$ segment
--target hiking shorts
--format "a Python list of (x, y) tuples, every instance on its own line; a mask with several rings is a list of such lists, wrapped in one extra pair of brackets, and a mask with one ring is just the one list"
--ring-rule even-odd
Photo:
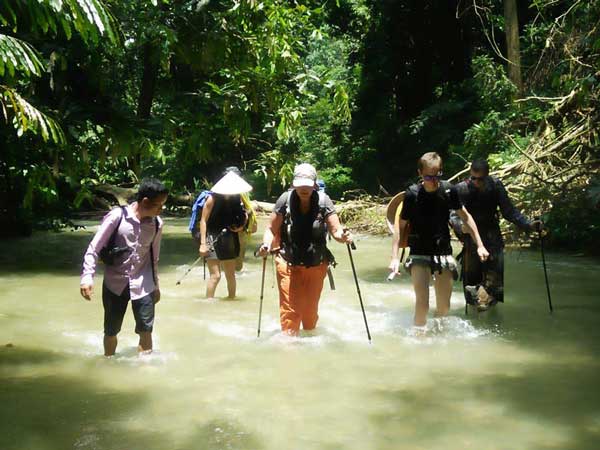
[(240, 253), (240, 241), (237, 233), (228, 230), (224, 232), (215, 232), (207, 231), (207, 245), (209, 252), (206, 258), (208, 260), (227, 260), (236, 259)]
[[(116, 336), (120, 331), (124, 317), (130, 298), (129, 286), (128, 285), (120, 295), (116, 295), (103, 284), (102, 296), (104, 311), (104, 332), (105, 336)], [(146, 332), (152, 332), (155, 313), (155, 309), (153, 292), (141, 298), (131, 301), (133, 313), (136, 322), (135, 333)]]
[(444, 269), (448, 269), (452, 274), (454, 280), (458, 279), (457, 263), (456, 262), (452, 255), (436, 255), (432, 256), (428, 255), (410, 255), (410, 256), (404, 265), (406, 272), (410, 275), (412, 265), (418, 265), (425, 266), (430, 268), (432, 272), (432, 275)]

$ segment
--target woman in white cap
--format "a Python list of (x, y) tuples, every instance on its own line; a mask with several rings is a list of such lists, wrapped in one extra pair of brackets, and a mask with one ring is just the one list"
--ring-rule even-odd
[(275, 205), (260, 248), (260, 254), (264, 257), (270, 252), (277, 252), (276, 262), (280, 304), (280, 320), (282, 331), (290, 335), (297, 335), (301, 325), (304, 330), (315, 329), (318, 319), (318, 305), (329, 263), (334, 263), (333, 256), (327, 248), (327, 231), (331, 234), (335, 240), (341, 243), (351, 243), (351, 234), (342, 228), (331, 200), (324, 192), (318, 190), (316, 169), (310, 164), (301, 164), (296, 166), (294, 171), (293, 188), (281, 195)]
[(206, 258), (210, 275), (206, 289), (206, 298), (214, 298), (215, 291), (221, 277), (221, 266), (227, 280), (228, 298), (234, 298), (236, 294), (236, 281), (235, 277), (236, 259), (240, 252), (240, 243), (238, 233), (243, 230), (248, 219), (248, 215), (243, 206), (240, 194), (251, 191), (252, 187), (233, 171), (225, 174), (212, 188), (203, 208), (200, 220), (200, 241), (199, 254)]

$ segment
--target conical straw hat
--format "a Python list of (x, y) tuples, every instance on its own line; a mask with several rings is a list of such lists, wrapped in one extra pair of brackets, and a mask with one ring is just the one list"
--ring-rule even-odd
[(394, 225), (397, 220), (402, 209), (402, 206), (405, 195), (405, 191), (402, 191), (393, 197), (389, 203), (386, 210), (386, 221), (389, 229), (392, 234), (394, 233)]
[(217, 194), (226, 195), (233, 195), (240, 194), (248, 192), (252, 190), (252, 186), (250, 185), (238, 175), (232, 171), (230, 171), (225, 175), (212, 187), (211, 191)]

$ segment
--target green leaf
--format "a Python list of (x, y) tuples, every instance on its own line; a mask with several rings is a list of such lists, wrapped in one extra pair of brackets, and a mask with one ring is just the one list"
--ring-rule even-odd
[(13, 115), (13, 123), (17, 131), (17, 135), (21, 137), (25, 131), (30, 131), (36, 134), (40, 134), (44, 141), (51, 141), (58, 144), (64, 144), (66, 141), (65, 135), (60, 126), (54, 119), (48, 116), (36, 108), (19, 95), (15, 90), (5, 86), (0, 85), (0, 100), (4, 103), (8, 103), (10, 114)]
[(282, 141), (287, 139), (286, 128), (286, 120), (285, 116), (283, 117), (282, 117), (279, 124), (277, 128), (277, 138)]
[[(15, 70), (22, 71), (29, 75), (31, 73), (39, 77), (44, 69), (41, 58), (36, 50), (29, 44), (19, 39), (6, 35), (0, 34), (0, 57), (3, 63), (7, 64), (10, 75), (14, 76)], [(4, 73), (3, 67), (1, 72)], [(0, 63), (0, 67), (2, 67), (2, 63)]]

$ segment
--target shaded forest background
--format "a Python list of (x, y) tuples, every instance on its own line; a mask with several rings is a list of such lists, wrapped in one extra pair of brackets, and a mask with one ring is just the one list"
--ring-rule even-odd
[(463, 170), (473, 157), (487, 157), (495, 173), (504, 179), (515, 202), (530, 216), (542, 215), (555, 245), (590, 250), (600, 237), (600, 189), (598, 135), (600, 55), (600, 0), (466, 0), (303, 0), (3, 0), (0, 6), (0, 234), (27, 234), (36, 228), (60, 228), (76, 211), (107, 207), (100, 194), (103, 185), (132, 186), (145, 175), (159, 177), (178, 195), (193, 194), (216, 181), (225, 166), (238, 165), (255, 188), (255, 198), (272, 200), (290, 181), (294, 164), (303, 160), (316, 164), (331, 196), (340, 200), (358, 192), (375, 195), (393, 194), (416, 180), (416, 158), (427, 150), (444, 155), (446, 176)]

